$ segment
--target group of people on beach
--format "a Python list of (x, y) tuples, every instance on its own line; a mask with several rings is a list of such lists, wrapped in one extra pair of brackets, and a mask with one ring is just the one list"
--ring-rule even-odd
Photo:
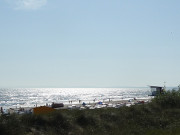
[[(71, 100), (69, 100), (69, 104), (72, 104), (73, 101)], [(107, 98), (109, 99), (109, 102), (113, 101), (110, 99), (112, 98)], [(96, 97), (93, 101), (94, 103), (96, 101)], [(82, 101), (82, 100), (78, 100), (80, 104)], [(106, 99), (103, 99), (103, 103), (104, 101)]]
[(72, 104), (72, 99), (71, 101), (68, 102)]

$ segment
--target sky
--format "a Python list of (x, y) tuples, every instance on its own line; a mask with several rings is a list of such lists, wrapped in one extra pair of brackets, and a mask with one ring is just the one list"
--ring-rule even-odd
[(0, 0), (0, 87), (79, 87), (145, 87), (148, 85), (163, 85), (165, 81), (167, 86), (178, 86), (180, 83), (180, 8), (180, 0), (121, 0), (93, 0), (89, 1), (83, 0)]

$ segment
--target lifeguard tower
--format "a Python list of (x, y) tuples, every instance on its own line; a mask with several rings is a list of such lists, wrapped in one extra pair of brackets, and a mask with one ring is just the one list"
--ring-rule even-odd
[(162, 94), (164, 91), (164, 87), (158, 86), (149, 86), (151, 90), (151, 92), (152, 94), (148, 96), (156, 96)]

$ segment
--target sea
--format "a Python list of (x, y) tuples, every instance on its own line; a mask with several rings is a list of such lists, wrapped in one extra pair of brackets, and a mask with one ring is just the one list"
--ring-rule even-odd
[(70, 103), (75, 104), (79, 103), (79, 101), (87, 103), (91, 103), (101, 101), (107, 101), (111, 100), (113, 101), (126, 100), (134, 98), (144, 99), (148, 99), (151, 97), (147, 96), (151, 94), (151, 90), (148, 88), (8, 88), (10, 89), (4, 88), (0, 88), (0, 107), (2, 107), (6, 109), (10, 108), (29, 107), (49, 105), (53, 103), (51, 102), (68, 104)]

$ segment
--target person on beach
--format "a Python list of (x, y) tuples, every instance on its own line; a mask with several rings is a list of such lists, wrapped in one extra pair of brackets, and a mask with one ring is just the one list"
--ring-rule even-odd
[(95, 103), (96, 98), (93, 100)]
[(82, 105), (85, 106), (86, 104), (84, 101)]

